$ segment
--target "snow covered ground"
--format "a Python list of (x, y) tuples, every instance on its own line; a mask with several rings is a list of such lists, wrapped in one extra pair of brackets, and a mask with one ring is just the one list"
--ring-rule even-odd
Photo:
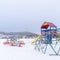
[[(26, 44), (22, 47), (18, 47), (14, 46), (16, 47), (8, 46), (3, 45), (3, 42), (7, 39), (0, 39), (0, 60), (60, 60), (60, 56), (50, 56), (47, 54), (42, 54), (42, 53), (35, 50), (34, 49), (34, 45), (31, 45), (31, 41), (34, 39), (22, 39), (24, 40)], [(49, 46), (47, 53), (48, 51), (49, 53), (50, 48)]]

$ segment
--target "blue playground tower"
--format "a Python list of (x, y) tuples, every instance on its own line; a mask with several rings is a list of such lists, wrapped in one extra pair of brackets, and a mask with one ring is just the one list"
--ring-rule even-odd
[[(50, 46), (57, 56), (57, 53), (54, 48), (52, 44), (53, 44), (53, 40), (51, 39), (56, 38), (57, 38), (57, 26), (52, 23), (48, 22), (44, 22), (41, 27), (41, 37), (42, 35), (41, 40), (42, 48), (41, 49), (44, 54), (46, 53), (47, 47), (49, 44)], [(56, 42), (55, 45), (57, 44), (57, 39), (54, 41)], [(44, 45), (46, 46), (43, 46)]]
[(44, 22), (42, 26), (41, 27), (41, 34), (43, 39), (44, 37), (44, 42), (43, 40), (42, 38), (42, 43), (47, 44), (52, 44), (52, 38), (57, 37), (57, 26), (52, 23), (48, 22)]

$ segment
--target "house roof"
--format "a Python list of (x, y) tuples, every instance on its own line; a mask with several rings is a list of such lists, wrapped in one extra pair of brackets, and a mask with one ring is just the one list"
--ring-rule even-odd
[(50, 22), (44, 22), (41, 27), (42, 28), (48, 28), (50, 26), (55, 27), (57, 26)]

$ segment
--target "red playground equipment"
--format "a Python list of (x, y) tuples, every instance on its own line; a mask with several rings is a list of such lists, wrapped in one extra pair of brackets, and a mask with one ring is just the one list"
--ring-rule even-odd
[(16, 46), (21, 47), (26, 44), (23, 42), (25, 41), (19, 40), (21, 41), (17, 41), (17, 39), (7, 39), (7, 41), (2, 43), (5, 45)]

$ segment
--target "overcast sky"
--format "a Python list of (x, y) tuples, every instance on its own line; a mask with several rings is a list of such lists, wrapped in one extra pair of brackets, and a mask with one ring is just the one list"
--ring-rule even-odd
[(0, 31), (11, 32), (18, 32), (25, 31), (36, 32), (40, 32), (40, 28), (41, 24), (45, 21), (49, 21), (54, 23), (55, 24), (59, 27), (60, 25), (60, 0), (1, 0), (0, 3)]

